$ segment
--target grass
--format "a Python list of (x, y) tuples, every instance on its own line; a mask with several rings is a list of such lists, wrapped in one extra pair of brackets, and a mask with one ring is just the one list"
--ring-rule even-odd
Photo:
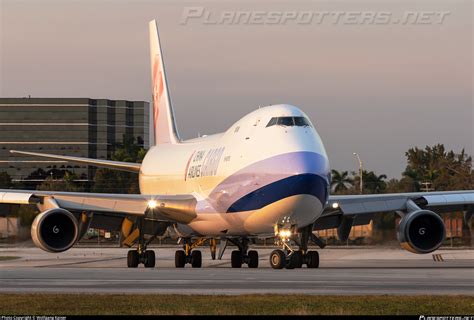
[(9, 256), (0, 256), (0, 261), (5, 261), (18, 259), (21, 257)]
[(0, 294), (0, 308), (2, 314), (55, 315), (108, 315), (112, 314), (131, 315), (262, 315), (270, 314), (293, 315), (395, 315), (418, 314), (430, 315), (474, 314), (474, 298), (470, 296), (394, 296), (390, 295), (376, 296), (319, 296), (297, 295), (252, 295), (230, 296), (217, 295), (213, 296), (199, 295), (162, 295), (156, 294), (144, 295), (88, 294)]

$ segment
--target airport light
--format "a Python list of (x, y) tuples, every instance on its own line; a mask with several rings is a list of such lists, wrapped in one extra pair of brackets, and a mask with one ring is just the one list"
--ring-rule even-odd
[(363, 164), (361, 159), (358, 153), (354, 152), (353, 155), (356, 156), (359, 163), (359, 167), (360, 183), (360, 194), (364, 193), (363, 192)]
[(153, 209), (157, 207), (158, 205), (156, 201), (155, 200), (152, 200), (148, 201), (148, 208)]

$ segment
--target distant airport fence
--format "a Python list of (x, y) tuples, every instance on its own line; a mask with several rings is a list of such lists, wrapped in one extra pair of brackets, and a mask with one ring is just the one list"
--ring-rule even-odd
[[(372, 222), (366, 225), (354, 226), (351, 230), (348, 241), (344, 242), (339, 241), (336, 228), (332, 229), (320, 230), (314, 232), (317, 236), (324, 240), (328, 245), (374, 245), (380, 243), (397, 242), (396, 229), (388, 230), (379, 230), (374, 227), (374, 223)], [(444, 219), (446, 230), (446, 237), (445, 246), (449, 246), (470, 245), (471, 241), (471, 231), (466, 225), (465, 227), (463, 218), (445, 216)], [(120, 234), (117, 232), (110, 232), (105, 230), (91, 229), (80, 242), (81, 245), (120, 245)], [(152, 243), (155, 245), (176, 245), (178, 240), (169, 238), (165, 233), (165, 237), (159, 237)], [(255, 239), (255, 244), (262, 246), (273, 246), (275, 241), (271, 238), (263, 239)], [(398, 218), (395, 225), (398, 225)], [(466, 242), (466, 236), (468, 241)]]

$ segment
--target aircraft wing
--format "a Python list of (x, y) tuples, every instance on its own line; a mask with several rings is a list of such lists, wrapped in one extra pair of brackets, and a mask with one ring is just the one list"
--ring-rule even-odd
[(41, 157), (45, 158), (62, 160), (70, 162), (91, 165), (93, 166), (106, 168), (124, 171), (134, 172), (136, 173), (140, 171), (140, 164), (138, 163), (123, 162), (107, 160), (86, 158), (80, 157), (69, 156), (65, 156), (50, 154), (12, 150), (10, 150), (10, 153), (15, 154), (26, 156)]
[[(129, 194), (113, 194), (68, 192), (15, 190), (5, 189), (0, 189), (0, 205), (10, 205), (33, 204), (37, 205), (41, 209), (48, 209), (52, 207), (61, 208), (65, 209), (74, 213), (93, 212), (95, 221), (98, 215), (100, 220), (105, 220), (104, 223), (107, 224), (107, 217), (112, 220), (115, 218), (122, 219), (127, 216), (144, 217), (145, 219), (184, 223), (188, 223), (196, 217), (195, 209), (196, 201), (194, 195), (151, 195)], [(153, 200), (153, 208), (149, 205), (151, 200)]]
[(431, 192), (405, 193), (389, 194), (357, 195), (344, 195), (330, 196), (327, 204), (322, 215), (314, 225), (314, 230), (320, 230), (334, 228), (344, 228), (344, 224), (350, 224), (351, 226), (369, 224), (376, 213), (391, 212), (409, 212), (414, 208), (430, 210), (439, 213), (443, 213), (457, 211), (465, 211), (465, 219), (468, 221), (474, 212), (474, 190), (463, 190), (461, 191)]

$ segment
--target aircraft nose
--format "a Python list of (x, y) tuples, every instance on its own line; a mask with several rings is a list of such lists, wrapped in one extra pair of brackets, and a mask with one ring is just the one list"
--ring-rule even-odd
[(304, 174), (299, 174), (286, 178), (280, 186), (282, 191), (281, 199), (295, 195), (311, 195), (316, 197), (323, 205), (326, 201), (328, 196), (328, 182), (326, 178), (321, 176), (317, 174), (309, 173), (302, 173)]
[[(254, 210), (259, 209), (270, 204), (295, 195), (312, 195), (318, 198), (320, 202), (324, 204), (327, 200), (328, 192), (327, 188), (328, 182), (328, 164), (325, 156), (312, 152), (294, 152), (284, 154), (262, 161), (246, 170), (234, 175), (213, 191), (213, 194), (220, 194), (222, 190), (227, 190), (226, 194), (231, 194), (231, 197), (224, 198), (220, 198), (222, 205), (226, 207), (226, 212), (236, 212)], [(229, 192), (233, 188), (236, 192)]]
[(320, 154), (313, 152), (296, 152), (294, 153), (288, 154), (287, 158), (285, 162), (283, 162), (282, 169), (286, 171), (289, 175), (310, 174), (315, 174), (323, 176), (327, 176), (329, 170), (328, 159), (324, 156)]
[(326, 202), (328, 195), (329, 175), (328, 177), (329, 167), (327, 158), (319, 154), (311, 152), (300, 152), (295, 154), (291, 162), (289, 175), (284, 181), (282, 188), (286, 189), (285, 193), (288, 195), (297, 195), (301, 194), (312, 195), (318, 198), (323, 204)]

